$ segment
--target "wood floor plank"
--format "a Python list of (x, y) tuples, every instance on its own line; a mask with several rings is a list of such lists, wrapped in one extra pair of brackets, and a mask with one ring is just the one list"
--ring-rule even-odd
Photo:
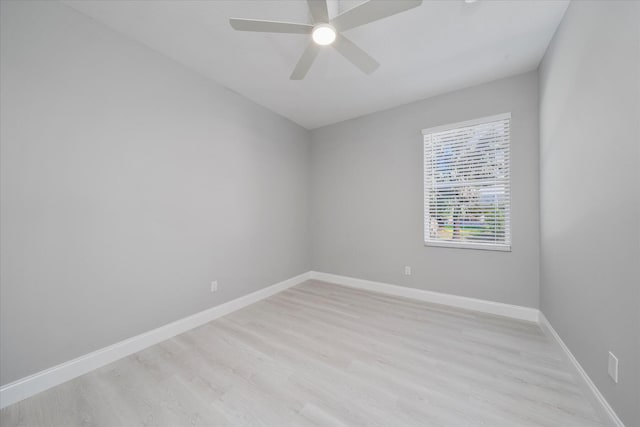
[(104, 426), (157, 425), (264, 426), (503, 426), (594, 427), (603, 425), (555, 345), (536, 324), (320, 282), (310, 281), (20, 402), (0, 411), (1, 426)]

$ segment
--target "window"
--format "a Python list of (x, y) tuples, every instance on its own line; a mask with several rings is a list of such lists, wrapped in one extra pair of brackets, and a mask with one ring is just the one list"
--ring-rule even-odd
[(499, 250), (511, 250), (510, 217), (510, 113), (501, 115), (423, 130), (424, 140), (424, 241), (426, 246), (439, 246)]

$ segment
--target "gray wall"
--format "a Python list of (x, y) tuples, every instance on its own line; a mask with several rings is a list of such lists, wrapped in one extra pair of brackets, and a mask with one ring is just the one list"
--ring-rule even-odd
[[(539, 209), (538, 200), (538, 81), (536, 71), (526, 74), (458, 91), (318, 129), (312, 132), (312, 257), (314, 270), (424, 289), (538, 308)], [(503, 252), (423, 246), (423, 146), (421, 129), (506, 112), (512, 112), (512, 252)], [(412, 265), (413, 276), (403, 276), (403, 265)]]
[[(309, 270), (308, 194), (309, 144), (308, 131), (233, 93), (56, 2), (1, 2), (1, 191), (0, 380), (3, 384)], [(209, 282), (219, 279), (219, 293), (209, 293)]]
[[(2, 198), (0, 217), (0, 385), (309, 270), (314, 270), (533, 307), (540, 307), (627, 425), (640, 425), (640, 332), (640, 127), (640, 66), (639, 3), (573, 2), (540, 69), (540, 154), (538, 150), (538, 76), (536, 72), (473, 87), (312, 131), (307, 131), (58, 3), (50, 2), (1, 2), (0, 16), (0, 179)], [(426, 247), (422, 244), (422, 128), (502, 113), (512, 112), (512, 253)], [(606, 354), (609, 349), (621, 359), (621, 382), (615, 386), (606, 375)], [(209, 293), (209, 281), (219, 279), (220, 292)], [(539, 244), (539, 189), (541, 194), (541, 248)], [(413, 266), (413, 276), (403, 276), (403, 265)], [(539, 289), (539, 252), (542, 256)]]
[[(640, 426), (640, 318), (640, 150), (640, 2), (600, 2), (574, 1), (570, 6), (541, 65), (540, 73), (541, 173), (541, 309), (584, 368), (627, 426)], [(607, 351), (612, 351), (620, 360), (620, 382), (616, 385), (607, 375)]]

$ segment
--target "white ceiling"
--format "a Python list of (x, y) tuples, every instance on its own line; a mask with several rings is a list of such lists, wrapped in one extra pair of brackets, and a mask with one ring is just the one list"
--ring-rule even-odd
[[(482, 0), (468, 5), (462, 0), (426, 1), (415, 9), (345, 32), (347, 36), (381, 63), (380, 69), (367, 77), (331, 48), (326, 48), (319, 56), (304, 80), (294, 81), (288, 79), (308, 40), (306, 35), (236, 32), (229, 26), (228, 17), (252, 18), (311, 23), (306, 2), (301, 0), (207, 1), (177, 0), (101, 1), (65, 0), (66, 4), (237, 92), (309, 129), (341, 121), (442, 93), (525, 72), (537, 67), (568, 5), (568, 0), (516, 0), (508, 1)], [(339, 12), (359, 3), (358, 1), (331, 0), (330, 11)]]

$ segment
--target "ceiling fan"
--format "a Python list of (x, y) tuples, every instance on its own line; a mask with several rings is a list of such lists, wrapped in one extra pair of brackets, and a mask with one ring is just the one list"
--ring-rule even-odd
[(332, 46), (343, 56), (364, 73), (369, 74), (376, 70), (380, 64), (368, 54), (343, 35), (342, 32), (404, 11), (421, 5), (422, 0), (369, 0), (350, 9), (329, 20), (327, 0), (307, 0), (313, 21), (313, 25), (309, 24), (236, 18), (230, 18), (230, 24), (235, 30), (244, 31), (279, 33), (304, 34), (312, 36), (309, 43), (291, 74), (290, 79), (295, 80), (303, 79), (323, 46)]

